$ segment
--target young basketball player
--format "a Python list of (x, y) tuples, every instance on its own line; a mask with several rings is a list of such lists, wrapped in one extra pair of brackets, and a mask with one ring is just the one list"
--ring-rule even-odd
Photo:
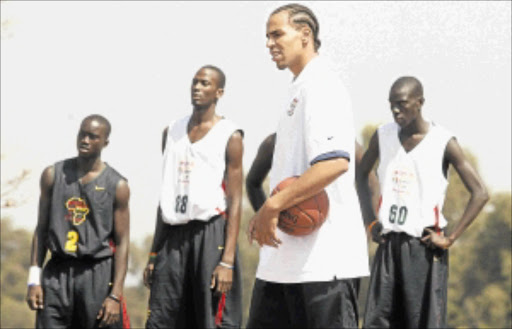
[[(295, 182), (279, 193), (266, 199), (249, 223), (248, 234), (250, 240), (255, 240), (262, 246), (251, 303), (248, 328), (286, 328), (295, 327), (328, 328), (352, 328), (358, 326), (357, 298), (359, 278), (368, 274), (368, 263), (365, 233), (354, 184), (354, 147), (355, 135), (349, 95), (340, 79), (333, 73), (325, 59), (317, 53), (320, 43), (318, 38), (319, 24), (313, 12), (305, 6), (293, 4), (280, 7), (271, 14), (267, 22), (267, 43), (272, 59), (280, 70), (288, 68), (294, 76), (288, 99), (287, 108), (283, 109), (276, 133), (270, 178), (270, 190), (289, 176), (300, 176)], [(309, 235), (298, 237), (288, 235), (277, 228), (278, 216), (280, 212), (318, 193), (323, 189), (327, 191), (330, 203), (329, 215), (321, 227)]]
[[(127, 318), (123, 318), (122, 295), (127, 266), (129, 242), (129, 188), (126, 180), (120, 174), (101, 159), (101, 152), (108, 144), (111, 127), (107, 119), (99, 115), (90, 115), (82, 121), (77, 139), (78, 157), (65, 160), (48, 167), (43, 171), (40, 182), (41, 190), (39, 206), (38, 223), (33, 237), (28, 285), (27, 302), (30, 308), (37, 311), (36, 328), (95, 328), (102, 327), (121, 328), (128, 327)], [(52, 257), (45, 266), (41, 277), (41, 268), (49, 249)]]
[(171, 123), (163, 133), (163, 179), (155, 233), (149, 261), (144, 274), (144, 282), (150, 287), (149, 316), (146, 324), (147, 328), (233, 328), (241, 326), (241, 273), (236, 248), (241, 212), (243, 170), (242, 166), (243, 146), (243, 132), (232, 122), (216, 113), (216, 106), (224, 91), (225, 81), (224, 73), (215, 66), (204, 66), (197, 72), (192, 81), (191, 93), (193, 113)]
[[(379, 244), (374, 260), (364, 321), (364, 328), (445, 328), (448, 267), (448, 249), (473, 221), (488, 199), (486, 188), (475, 170), (467, 160), (453, 134), (441, 126), (423, 117), (422, 108), (424, 102), (423, 87), (415, 77), (401, 77), (392, 86), (388, 97), (395, 122), (381, 126), (372, 137), (368, 148), (361, 161), (359, 182), (365, 219), (374, 241)], [(447, 185), (447, 174), (449, 165), (453, 166), (472, 195), (460, 220), (451, 232), (445, 232), (446, 220), (441, 213)], [(378, 158), (379, 162), (377, 171), (381, 190), (380, 209), (377, 217), (369, 201), (370, 195), (366, 180)]]

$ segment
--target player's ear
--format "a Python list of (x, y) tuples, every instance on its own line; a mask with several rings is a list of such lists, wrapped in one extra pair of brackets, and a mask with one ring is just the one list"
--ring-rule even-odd
[(107, 147), (109, 143), (109, 139), (108, 136), (105, 140), (103, 147)]
[(308, 43), (310, 39), (311, 35), (311, 29), (309, 27), (305, 26), (304, 26), (301, 31), (302, 33), (302, 42), (303, 46), (306, 46)]
[(224, 89), (222, 88), (218, 88), (216, 92), (216, 98), (219, 99), (223, 96), (224, 92)]
[(420, 97), (418, 101), (419, 101), (420, 105), (423, 106), (425, 101), (424, 97)]

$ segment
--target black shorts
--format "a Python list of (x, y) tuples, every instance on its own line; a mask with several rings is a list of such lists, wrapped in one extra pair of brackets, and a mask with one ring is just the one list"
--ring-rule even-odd
[(253, 292), (247, 328), (358, 328), (358, 317), (357, 302), (360, 279), (335, 280), (326, 282), (314, 282), (286, 284), (269, 282), (256, 279)]
[[(146, 328), (215, 328), (215, 318), (218, 313), (221, 297), (210, 288), (212, 273), (221, 260), (225, 241), (225, 230), (226, 220), (219, 215), (207, 221), (192, 221), (184, 225), (165, 225), (165, 231), (166, 239), (162, 248), (158, 252), (155, 262), (149, 302), (148, 318)], [(222, 312), (221, 328), (240, 328), (242, 315), (241, 297), (242, 287), (240, 265), (236, 254), (233, 272), (233, 281), (231, 290), (225, 295), (225, 305)]]
[(389, 233), (384, 236), (386, 242), (380, 245), (376, 252), (372, 268), (363, 326), (365, 328), (444, 328), (446, 321), (447, 285), (448, 275), (448, 251), (440, 249), (430, 249), (417, 238), (412, 237), (404, 233)]
[[(43, 309), (37, 311), (36, 322), (36, 328), (98, 328), (100, 321), (96, 319), (103, 303), (111, 291), (112, 266), (113, 262), (112, 256), (107, 258), (86, 260), (82, 259), (72, 259), (52, 258), (44, 268), (42, 277), (43, 301)], [(120, 312), (121, 321), (108, 328), (123, 328), (123, 308)]]

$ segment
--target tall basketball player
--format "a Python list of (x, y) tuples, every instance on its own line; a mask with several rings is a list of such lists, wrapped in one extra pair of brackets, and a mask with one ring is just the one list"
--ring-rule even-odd
[[(129, 242), (129, 189), (126, 179), (101, 159), (101, 151), (108, 145), (111, 126), (107, 119), (99, 115), (90, 115), (82, 121), (77, 138), (78, 156), (54, 164), (43, 171), (40, 182), (41, 190), (39, 205), (38, 223), (33, 237), (31, 259), (32, 265), (29, 272), (27, 303), (32, 310), (37, 310), (36, 328), (94, 328), (103, 327), (120, 328), (129, 326), (127, 317), (123, 317), (124, 312), (122, 295), (127, 266)], [(41, 268), (49, 249), (52, 257), (45, 266), (41, 278)]]
[[(379, 244), (374, 260), (364, 321), (364, 328), (445, 328), (446, 313), (448, 265), (448, 250), (473, 221), (488, 200), (487, 192), (482, 180), (466, 158), (453, 134), (440, 125), (423, 117), (422, 108), (424, 101), (423, 88), (419, 80), (413, 77), (402, 77), (395, 81), (390, 90), (389, 99), (394, 122), (380, 126), (372, 137), (368, 149), (364, 155), (360, 167), (359, 188), (364, 210), (364, 217), (374, 241)], [(471, 194), (471, 197), (462, 216), (451, 232), (446, 232), (445, 227), (447, 223), (441, 212), (446, 192), (448, 168), (452, 165)], [(380, 209), (377, 216), (372, 206), (366, 178), (378, 159), (379, 163), (377, 170), (381, 193)]]
[[(318, 21), (313, 12), (303, 5), (293, 4), (280, 7), (273, 11), (268, 19), (266, 28), (267, 44), (270, 54), (278, 69), (289, 69), (294, 76), (287, 99), (287, 107), (283, 108), (276, 132), (270, 172), (270, 191), (283, 180), (291, 176), (301, 176), (284, 190), (266, 199), (249, 223), (248, 236), (250, 240), (255, 240), (262, 246), (251, 303), (248, 328), (353, 328), (358, 326), (357, 298), (359, 278), (368, 274), (368, 259), (365, 233), (354, 183), (355, 171), (355, 133), (350, 98), (341, 80), (333, 73), (327, 60), (317, 52), (320, 46)], [(323, 225), (312, 234), (300, 237), (288, 235), (277, 228), (278, 216), (280, 212), (318, 193), (323, 189), (327, 191), (330, 204), (329, 214)], [(262, 174), (266, 170), (262, 165)]]
[(192, 114), (171, 122), (163, 133), (163, 179), (153, 244), (144, 276), (145, 284), (150, 287), (149, 316), (146, 324), (147, 328), (232, 328), (241, 326), (241, 273), (237, 253), (237, 241), (241, 211), (243, 171), (242, 167), (243, 145), (243, 132), (232, 122), (216, 113), (217, 102), (223, 95), (225, 83), (224, 73), (215, 66), (204, 66), (195, 75), (192, 81), (191, 94), (193, 109)]

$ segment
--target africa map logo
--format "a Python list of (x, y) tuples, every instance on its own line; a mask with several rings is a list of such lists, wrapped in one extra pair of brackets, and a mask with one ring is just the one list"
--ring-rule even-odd
[(73, 225), (77, 226), (83, 223), (87, 219), (86, 217), (89, 212), (89, 208), (86, 202), (82, 199), (78, 197), (71, 197), (66, 203), (66, 208), (68, 209), (68, 213), (66, 216), (66, 220), (71, 221)]

